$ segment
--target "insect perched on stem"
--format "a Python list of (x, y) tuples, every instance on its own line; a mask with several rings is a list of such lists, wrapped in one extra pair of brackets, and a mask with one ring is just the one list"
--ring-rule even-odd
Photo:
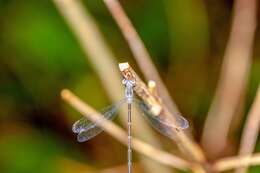
[[(125, 98), (114, 104), (104, 109), (101, 113), (104, 116), (95, 122), (90, 121), (84, 117), (74, 123), (72, 129), (73, 132), (78, 134), (77, 139), (80, 143), (88, 140), (94, 137), (104, 130), (99, 126), (106, 121), (115, 118), (117, 112), (120, 107), (125, 103), (127, 103), (128, 109), (128, 173), (132, 173), (132, 160), (131, 137), (131, 122), (132, 124), (131, 112), (132, 104), (135, 103), (140, 109), (145, 118), (150, 122), (153, 127), (163, 134), (173, 139), (174, 135), (172, 132), (172, 128), (179, 129), (185, 129), (189, 127), (188, 122), (185, 118), (181, 116), (176, 114), (173, 118), (174, 122), (170, 117), (164, 116), (164, 111), (159, 103), (160, 101), (155, 98), (149, 96), (151, 93), (142, 86), (136, 86), (136, 78), (133, 74), (126, 70), (129, 64), (125, 63), (121, 63), (119, 66), (120, 70), (124, 72), (122, 83), (125, 87)], [(138, 95), (142, 100), (140, 100), (134, 97), (134, 90)]]

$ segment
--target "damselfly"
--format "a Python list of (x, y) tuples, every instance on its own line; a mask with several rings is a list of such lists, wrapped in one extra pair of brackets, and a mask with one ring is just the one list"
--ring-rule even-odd
[(125, 86), (125, 98), (121, 100), (117, 103), (101, 111), (102, 116), (99, 121), (93, 122), (89, 121), (88, 119), (84, 117), (74, 123), (72, 129), (73, 132), (78, 134), (77, 139), (80, 143), (88, 140), (94, 137), (104, 130), (99, 125), (108, 120), (111, 120), (115, 117), (118, 110), (125, 102), (128, 106), (128, 173), (131, 173), (131, 162), (132, 158), (131, 143), (131, 109), (132, 103), (137, 104), (145, 118), (150, 122), (153, 127), (164, 135), (174, 139), (174, 134), (172, 129), (185, 129), (189, 126), (188, 122), (185, 118), (180, 115), (174, 114), (174, 117), (169, 117), (164, 115), (164, 112), (160, 110), (160, 115), (155, 115), (155, 110), (148, 104), (143, 101), (134, 98), (134, 94), (133, 89), (136, 83), (134, 79), (128, 79), (124, 78), (122, 82)]

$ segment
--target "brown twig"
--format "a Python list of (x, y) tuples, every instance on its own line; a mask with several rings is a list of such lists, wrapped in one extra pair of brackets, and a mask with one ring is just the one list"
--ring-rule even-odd
[[(101, 79), (102, 84), (104, 85), (110, 98), (115, 101), (123, 97), (123, 89), (121, 83), (120, 76), (118, 75), (116, 63), (114, 57), (112, 53), (106, 44), (94, 20), (87, 10), (84, 7), (79, 0), (53, 0), (58, 9), (63, 16), (75, 35), (79, 42), (84, 52), (87, 56), (95, 70)], [(108, 79), (107, 74), (111, 74)]]
[(179, 112), (176, 105), (172, 100), (169, 93), (166, 88), (161, 79), (159, 74), (156, 69), (146, 48), (130, 20), (129, 19), (123, 9), (118, 0), (103, 0), (119, 27), (131, 50), (134, 56), (134, 57), (138, 64), (146, 79), (147, 80), (153, 80), (157, 83), (158, 87), (158, 91), (163, 101), (171, 111), (175, 112)]
[(226, 146), (228, 134), (231, 123), (236, 111), (242, 94), (245, 90), (246, 85), (248, 77), (248, 73), (251, 63), (252, 46), (253, 42), (256, 25), (256, 16), (257, 0), (236, 0), (235, 3), (234, 9), (232, 26), (229, 40), (228, 41), (221, 72), (220, 80), (218, 84), (216, 92), (209, 112), (206, 121), (202, 137), (202, 143), (205, 149), (211, 158), (217, 157)]
[[(150, 145), (135, 138), (134, 139), (133, 137), (132, 142), (133, 149), (158, 162), (178, 169), (185, 170), (189, 169), (191, 166), (188, 162), (178, 157), (164, 151), (162, 151)], [(61, 93), (62, 98), (74, 108), (87, 118), (91, 120), (92, 121), (97, 122), (103, 116), (99, 114), (99, 113), (89, 106), (82, 101), (76, 96), (71, 92), (69, 90), (65, 89)], [(112, 122), (107, 120), (108, 121), (104, 120), (101, 124), (97, 124), (100, 126), (108, 133), (116, 139), (125, 145), (127, 145), (127, 133), (121, 128)]]
[[(158, 116), (162, 116), (172, 123), (174, 126), (176, 123), (176, 119), (174, 119), (175, 116), (171, 114), (171, 112), (161, 103), (159, 98), (158, 98), (152, 94), (144, 83), (138, 76), (128, 63), (121, 63), (119, 65), (121, 73), (125, 79), (132, 80), (136, 81), (135, 82), (134, 92), (149, 106), (154, 115)], [(172, 128), (172, 131), (176, 140), (178, 145), (182, 148), (184, 148), (187, 153), (189, 153), (189, 158), (199, 162), (205, 162), (205, 158), (203, 153), (199, 146), (194, 142), (189, 139), (184, 133), (182, 130), (178, 130), (178, 128)], [(175, 126), (178, 127), (178, 125)]]
[[(260, 86), (259, 86), (255, 100), (251, 109), (249, 113), (248, 118), (246, 121), (245, 127), (243, 132), (241, 141), (240, 145), (239, 154), (240, 156), (249, 155), (253, 153), (257, 139), (259, 131), (260, 125)], [(247, 172), (247, 167), (241, 167), (243, 168), (238, 168), (236, 171), (236, 173), (243, 173)]]
[(248, 156), (237, 156), (225, 158), (221, 159), (214, 163), (212, 167), (215, 171), (220, 171), (218, 172), (225, 171), (236, 168), (240, 167), (247, 166), (259, 165), (260, 163), (260, 153), (258, 153)]
[[(54, 3), (63, 16), (78, 40), (82, 49), (87, 56), (89, 61), (100, 78), (105, 90), (112, 101), (117, 101), (123, 98), (124, 91), (122, 87), (121, 81), (121, 77), (118, 72), (116, 63), (114, 59), (114, 56), (106, 44), (103, 38), (101, 33), (98, 28), (91, 16), (80, 0), (53, 0)], [(160, 141), (156, 140), (149, 126), (145, 124), (143, 119), (139, 116), (135, 116), (135, 122), (137, 122), (133, 124), (133, 133), (140, 138), (143, 139), (159, 148), (160, 148)], [(139, 158), (144, 167), (145, 170), (152, 173), (161, 172), (169, 173), (171, 170), (165, 166), (159, 164), (146, 158), (141, 155)], [(126, 110), (122, 109), (120, 112), (120, 120), (124, 125), (127, 121)], [(133, 114), (137, 114), (134, 111)], [(144, 133), (139, 133), (141, 131)]]

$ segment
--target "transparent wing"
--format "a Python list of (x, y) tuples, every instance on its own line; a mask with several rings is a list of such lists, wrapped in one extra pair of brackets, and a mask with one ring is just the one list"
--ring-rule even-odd
[(88, 140), (94, 137), (103, 131), (104, 130), (99, 127), (94, 125), (87, 130), (81, 132), (77, 135), (77, 139), (79, 142), (83, 142)]
[(119, 102), (104, 109), (100, 113), (103, 115), (98, 121), (94, 122), (90, 121), (86, 118), (84, 117), (80, 119), (73, 124), (72, 129), (73, 132), (78, 134), (77, 138), (79, 142), (83, 142), (88, 140), (94, 137), (104, 130), (97, 125), (103, 124), (102, 123), (103, 121), (108, 120), (112, 120), (116, 115), (118, 108), (127, 100), (125, 99), (124, 99), (120, 101)]
[(95, 123), (88, 120), (87, 118), (83, 117), (82, 118), (75, 122), (72, 127), (72, 131), (75, 133), (79, 133), (85, 130), (91, 126), (91, 125), (95, 124)]
[[(175, 135), (174, 134), (172, 130), (174, 128), (180, 130), (185, 129), (189, 127), (189, 124), (187, 120), (183, 117), (179, 115), (174, 115), (176, 116), (172, 117), (174, 119), (170, 119), (164, 116), (156, 116), (152, 114), (149, 107), (142, 101), (137, 101), (138, 104), (140, 109), (143, 111), (143, 116), (144, 114), (145, 119), (147, 119), (154, 128), (164, 135), (170, 138), (174, 138)], [(136, 103), (136, 100), (135, 101)], [(173, 123), (174, 122), (176, 123)]]

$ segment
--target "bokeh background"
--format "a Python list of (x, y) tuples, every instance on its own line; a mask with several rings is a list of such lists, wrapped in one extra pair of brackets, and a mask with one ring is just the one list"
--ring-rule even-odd
[[(52, 1), (47, 0), (41, 1), (29, 0), (25, 1), (11, 0), (0, 0), (0, 172), (7, 173), (52, 173), (93, 172), (109, 168), (124, 166), (126, 162), (126, 148), (104, 132), (90, 141), (83, 143), (78, 143), (75, 136), (71, 131), (71, 124), (81, 116), (60, 98), (60, 91), (64, 88), (68, 88), (75, 92), (78, 96), (98, 110), (112, 103), (102, 85), (99, 78), (77, 40)], [(123, 6), (145, 44), (162, 78), (183, 115), (190, 121), (195, 139), (199, 141), (201, 136), (204, 121), (210, 106), (218, 80), (224, 53), (229, 34), (232, 17), (233, 0), (165, 0), (161, 1), (153, 0), (121, 0)], [(134, 68), (139, 71), (132, 54), (120, 31), (102, 1), (96, 0), (84, 0), (83, 3), (95, 20), (115, 58), (116, 62), (129, 61)], [(260, 79), (260, 46), (259, 31), (257, 27), (249, 79), (247, 86), (244, 113), (246, 115), (254, 99)], [(245, 115), (230, 138), (232, 142), (232, 150), (236, 151), (239, 143)], [(156, 134), (169, 151), (175, 150), (170, 141), (159, 134)], [(250, 172), (260, 172), (260, 168), (254, 167)], [(260, 150), (260, 141), (258, 140), (255, 152)], [(142, 172), (142, 165), (137, 164)], [(136, 156), (134, 160), (138, 163)]]

